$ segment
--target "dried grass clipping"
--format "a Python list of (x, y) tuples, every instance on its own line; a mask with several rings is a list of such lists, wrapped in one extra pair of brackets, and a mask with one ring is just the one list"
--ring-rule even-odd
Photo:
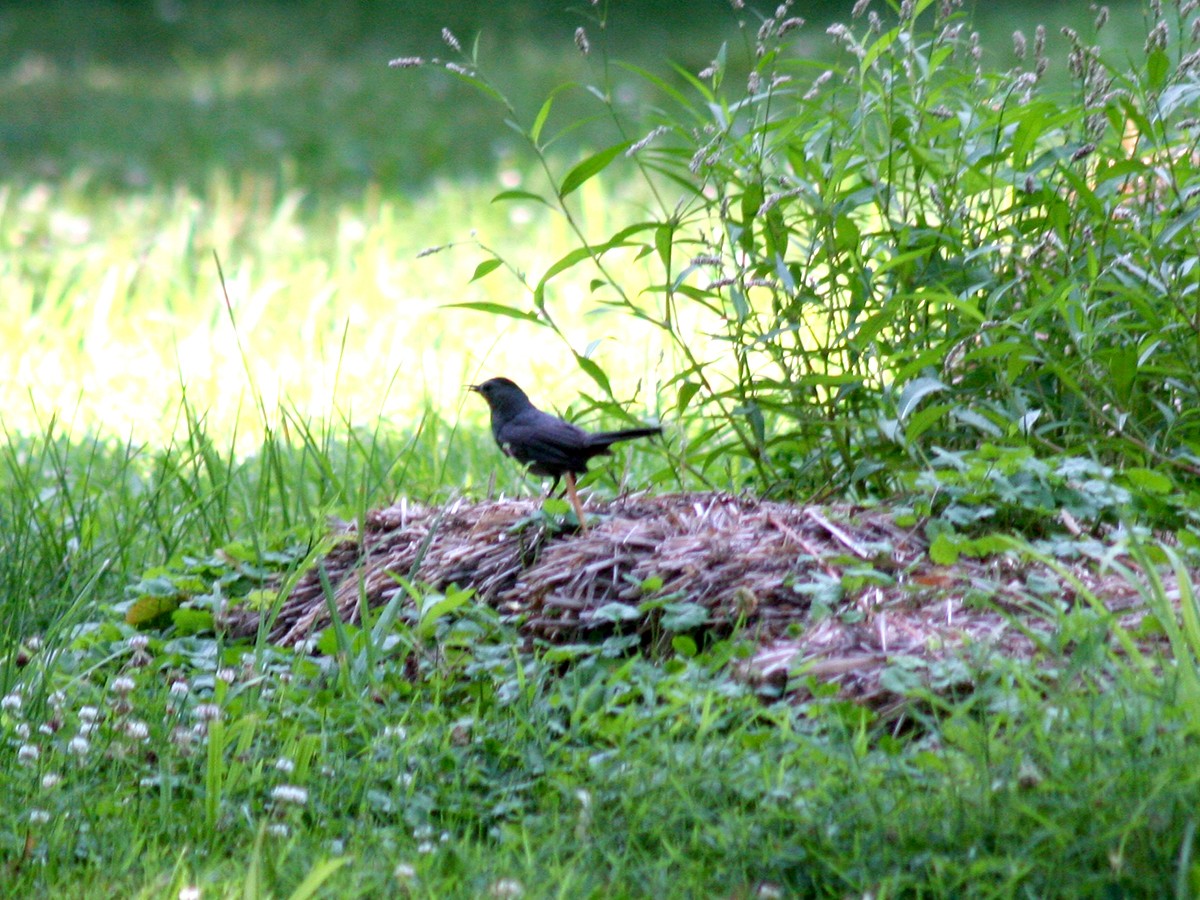
[[(474, 588), (479, 598), (515, 621), (528, 636), (558, 643), (597, 639), (616, 629), (603, 607), (617, 601), (635, 606), (648, 598), (643, 586), (655, 585), (654, 596), (672, 595), (705, 608), (708, 617), (697, 637), (724, 637), (736, 628), (759, 645), (757, 653), (742, 667), (743, 676), (795, 693), (805, 689), (794, 673), (839, 684), (846, 695), (884, 705), (897, 699), (879, 683), (882, 670), (899, 660), (939, 660), (960, 652), (967, 643), (1011, 654), (1032, 654), (1039, 644), (1037, 605), (1075, 597), (1073, 589), (1045, 567), (1018, 566), (1012, 559), (962, 560), (951, 569), (932, 564), (920, 532), (895, 525), (891, 511), (847, 506), (803, 506), (714, 493), (628, 497), (590, 505), (601, 521), (585, 534), (550, 532), (539, 517), (540, 503), (534, 500), (458, 501), (437, 509), (402, 502), (368, 515), (362, 533), (352, 530), (297, 582), (269, 629), (272, 641), (295, 646), (329, 624), (329, 603), (319, 575), (322, 568), (333, 590), (333, 603), (342, 621), (360, 621), (360, 604), (385, 605), (400, 591), (393, 572), (440, 590), (453, 585)], [(1141, 616), (1137, 587), (1120, 578), (1103, 578), (1082, 564), (1073, 575), (1125, 618)], [(648, 643), (661, 634), (652, 611), (621, 627), (641, 633)], [(255, 614), (236, 613), (229, 623), (234, 634), (252, 634), (260, 625)]]

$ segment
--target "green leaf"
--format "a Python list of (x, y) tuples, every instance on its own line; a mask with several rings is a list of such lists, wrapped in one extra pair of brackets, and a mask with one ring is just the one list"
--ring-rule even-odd
[(464, 605), (470, 600), (474, 593), (473, 589), (451, 589), (445, 594), (429, 594), (421, 604), (420, 618), (416, 631), (421, 638), (428, 638), (434, 633), (438, 620)]
[(680, 386), (678, 391), (677, 408), (682, 413), (687, 407), (691, 400), (700, 389), (700, 384), (695, 382), (685, 381)]
[(130, 606), (125, 615), (125, 622), (136, 627), (149, 626), (157, 624), (176, 611), (180, 607), (180, 602), (177, 596), (167, 597), (145, 595), (140, 597)]
[(522, 190), (506, 190), (495, 195), (492, 199), (493, 203), (504, 201), (532, 201), (540, 203), (547, 206), (550, 206), (549, 202), (544, 198), (538, 194)]
[(530, 137), (533, 144), (537, 145), (539, 141), (541, 132), (550, 113), (555, 98), (561, 87), (561, 86), (551, 92), (539, 110), (530, 131)]
[(929, 553), (930, 559), (935, 563), (941, 565), (952, 565), (958, 560), (960, 553), (959, 543), (956, 535), (948, 532), (941, 532), (935, 537), (930, 546)]
[(709, 620), (709, 612), (707, 608), (697, 603), (682, 602), (667, 604), (664, 608), (661, 620), (662, 627), (669, 631), (688, 631), (701, 626)]
[(213, 615), (210, 611), (185, 608), (176, 609), (171, 617), (173, 623), (180, 634), (189, 635), (212, 632), (214, 628), (214, 620)]
[(502, 261), (496, 258), (492, 258), (483, 261), (478, 264), (468, 283), (476, 281), (484, 277), (491, 272), (503, 265)]
[[(508, 104), (505, 97), (487, 83), (477, 76), (468, 72), (455, 69), (448, 69), (452, 76), (457, 78), (469, 84), (481, 93), (502, 105)], [(519, 126), (516, 130), (520, 131)]]
[(349, 652), (362, 629), (357, 625), (349, 625), (338, 621), (322, 631), (317, 639), (317, 648), (324, 656), (335, 656), (343, 652)]
[(587, 181), (602, 171), (618, 156), (628, 149), (632, 142), (625, 141), (610, 147), (586, 158), (569, 171), (562, 181), (559, 187), (559, 197), (564, 198), (576, 190)]
[(1158, 49), (1151, 52), (1147, 60), (1147, 73), (1150, 89), (1155, 92), (1162, 89), (1170, 69), (1170, 61), (1165, 51)]
[(904, 386), (897, 404), (897, 415), (900, 420), (905, 420), (913, 411), (923, 398), (933, 393), (940, 392), (947, 389), (946, 385), (938, 379), (926, 376), (914, 379)]
[(633, 621), (642, 617), (636, 606), (618, 602), (611, 602), (601, 606), (594, 611), (593, 616), (595, 620), (617, 623), (625, 621)]
[(671, 645), (675, 652), (686, 658), (693, 658), (697, 655), (698, 649), (695, 641), (690, 637), (686, 635), (674, 635), (671, 640)]
[(517, 319), (537, 324), (546, 324), (536, 313), (524, 311), (501, 304), (488, 302), (471, 302), (467, 303), (444, 304), (442, 308), (455, 308), (468, 309)]
[(288, 900), (307, 900), (315, 896), (332, 874), (344, 865), (351, 861), (353, 857), (347, 855), (321, 861), (314, 864), (305, 878), (290, 896)]
[(655, 229), (654, 240), (655, 248), (664, 267), (670, 268), (672, 241), (674, 232), (673, 223), (667, 222)]
[(548, 497), (543, 501), (542, 508), (542, 512), (546, 515), (552, 517), (560, 517), (565, 516), (573, 511), (570, 502), (565, 499), (554, 497)]
[(558, 274), (584, 260), (592, 257), (593, 249), (586, 246), (574, 248), (550, 266), (543, 275), (539, 283), (539, 288), (543, 287), (550, 280)]
[(603, 370), (592, 360), (580, 354), (575, 354), (576, 361), (580, 368), (607, 394), (611, 396), (612, 392), (611, 386), (609, 380)]
[(1165, 495), (1171, 493), (1175, 487), (1173, 481), (1167, 476), (1155, 471), (1144, 468), (1131, 468), (1126, 470), (1121, 474), (1130, 482), (1131, 486), (1151, 494)]
[(940, 420), (940, 419), (955, 407), (951, 404), (937, 404), (919, 410), (908, 419), (905, 428), (905, 438), (909, 441), (914, 441)]

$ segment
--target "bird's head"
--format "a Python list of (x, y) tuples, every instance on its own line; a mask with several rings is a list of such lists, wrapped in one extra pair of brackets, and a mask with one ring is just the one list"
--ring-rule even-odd
[(514, 413), (532, 405), (527, 396), (519, 386), (509, 379), (502, 377), (494, 377), (479, 384), (467, 385), (470, 391), (481, 394), (493, 412), (505, 412)]

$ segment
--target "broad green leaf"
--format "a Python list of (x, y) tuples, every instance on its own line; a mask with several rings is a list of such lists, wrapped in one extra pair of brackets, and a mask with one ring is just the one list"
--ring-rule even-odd
[(611, 602), (603, 605), (595, 610), (592, 617), (596, 620), (617, 623), (625, 621), (633, 621), (641, 618), (641, 614), (635, 606), (618, 602)]
[(496, 258), (492, 258), (483, 261), (478, 264), (469, 282), (474, 282), (484, 277), (491, 272), (503, 265), (502, 261)]
[(214, 617), (210, 611), (181, 607), (172, 613), (171, 619), (178, 632), (183, 635), (191, 635), (212, 632), (214, 628)]
[(587, 181), (602, 171), (632, 144), (627, 141), (612, 146), (586, 158), (569, 171), (562, 181), (559, 188), (559, 197), (564, 198), (576, 190)]
[(677, 654), (689, 659), (693, 658), (697, 655), (698, 649), (695, 641), (687, 635), (677, 634), (672, 637), (671, 641), (671, 645)]
[(421, 638), (428, 638), (433, 634), (438, 620), (467, 603), (473, 595), (473, 590), (450, 589), (446, 594), (430, 594), (421, 603), (420, 618), (416, 631)]
[(682, 413), (687, 407), (691, 400), (700, 389), (700, 384), (689, 381), (685, 381), (680, 386), (678, 391), (677, 408)]
[(952, 565), (958, 560), (960, 551), (959, 544), (956, 536), (946, 532), (942, 532), (935, 537), (930, 546), (929, 552), (930, 560), (939, 565)]
[(687, 631), (699, 627), (707, 622), (710, 616), (707, 608), (697, 603), (682, 602), (667, 604), (664, 609), (661, 620), (662, 627), (669, 631)]
[(1156, 49), (1149, 54), (1147, 61), (1147, 73), (1150, 90), (1159, 91), (1164, 85), (1171, 66), (1170, 61), (1165, 51)]
[(1170, 494), (1175, 488), (1174, 482), (1167, 476), (1150, 469), (1136, 467), (1124, 470), (1122, 474), (1127, 478), (1132, 486), (1148, 493), (1161, 495)]
[(908, 418), (923, 398), (931, 394), (947, 390), (946, 385), (937, 378), (924, 376), (912, 380), (906, 384), (897, 403), (897, 416), (902, 421)]
[(673, 223), (667, 222), (656, 228), (654, 237), (655, 247), (658, 253), (660, 260), (664, 267), (670, 268), (672, 241), (674, 232)]
[(178, 597), (165, 597), (144, 595), (134, 602), (128, 609), (125, 615), (125, 622), (136, 627), (153, 625), (176, 611), (180, 605)]
[(592, 360), (580, 354), (575, 354), (576, 361), (580, 368), (607, 394), (611, 396), (612, 390), (609, 380), (603, 370)]
[(935, 424), (950, 411), (954, 408), (952, 404), (936, 404), (917, 411), (907, 420), (905, 428), (905, 438), (909, 441), (914, 441)]

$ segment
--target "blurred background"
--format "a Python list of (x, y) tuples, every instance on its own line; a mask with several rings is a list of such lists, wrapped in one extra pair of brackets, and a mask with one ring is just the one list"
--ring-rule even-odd
[[(0, 160), (7, 176), (62, 178), (83, 174), (114, 187), (138, 188), (161, 183), (202, 183), (212, 168), (283, 175), (311, 191), (360, 191), (370, 185), (409, 191), (437, 175), (485, 174), (521, 151), (521, 139), (498, 128), (500, 111), (444, 72), (422, 80), (386, 69), (387, 60), (400, 56), (457, 58), (439, 36), (448, 27), (468, 51), (477, 40), (480, 58), (518, 108), (532, 114), (556, 83), (589, 75), (572, 40), (576, 27), (594, 25), (589, 3), (554, 0), (468, 0), (452, 4), (386, 0), (43, 0), (0, 3)], [(635, 0), (612, 3), (608, 29), (589, 33), (593, 46), (666, 75), (672, 62), (694, 73), (705, 66), (723, 42), (739, 39), (738, 21), (756, 27), (755, 3), (736, 13), (727, 0)], [(997, 69), (1011, 63), (1011, 32), (1045, 23), (1053, 45), (1063, 25), (1086, 31), (1094, 15), (1088, 0), (1010, 2), (965, 4), (983, 38), (986, 62)], [(802, 45), (815, 59), (834, 55), (824, 29), (833, 21), (850, 18), (852, 1), (795, 3), (792, 11), (808, 20)], [(1116, 0), (1103, 42), (1112, 45), (1145, 38), (1141, 2)]]
[[(526, 128), (553, 87), (573, 80), (550, 124), (598, 111), (588, 85), (634, 113), (662, 99), (611, 64), (615, 58), (641, 66), (686, 90), (686, 82), (673, 65), (695, 74), (725, 46), (732, 64), (749, 58), (758, 21), (775, 8), (734, 10), (728, 0), (640, 0), (607, 4), (478, 0), (453, 4), (351, 0), (40, 0), (0, 3), (0, 279), (8, 314), (0, 327), (0, 417), (7, 431), (41, 431), (51, 415), (90, 430), (154, 437), (179, 425), (181, 396), (204, 411), (212, 425), (233, 430), (254, 406), (288, 405), (307, 414), (406, 417), (422, 406), (457, 409), (463, 382), (499, 373), (544, 385), (556, 404), (567, 403), (582, 383), (569, 352), (523, 324), (442, 307), (449, 302), (509, 299), (522, 287), (502, 272), (471, 284), (471, 273), (488, 252), (498, 252), (535, 278), (573, 244), (555, 215), (536, 205), (492, 205), (493, 194), (505, 189), (542, 190), (536, 160), (519, 134), (505, 126), (506, 108), (442, 68), (388, 69), (396, 56), (460, 60), (471, 55)], [(625, 395), (650, 408), (658, 348), (594, 312), (585, 285), (564, 278), (551, 299), (568, 324), (572, 349), (595, 356)], [(967, 4), (990, 68), (1012, 66), (1012, 31), (1046, 24), (1054, 65), (1047, 77), (1065, 79), (1060, 28), (1088, 30), (1096, 12), (1087, 0)], [(826, 26), (850, 16), (851, 2), (796, 3), (792, 13), (808, 18), (795, 47), (818, 67), (837, 57)], [(601, 233), (624, 222), (611, 211), (633, 202), (615, 170), (578, 193), (581, 220)], [(1115, 1), (1100, 43), (1116, 54), (1139, 51), (1146, 34), (1141, 3)], [(566, 134), (548, 151), (563, 171), (590, 147), (613, 143), (611, 128), (602, 121)], [(584, 58), (573, 41), (576, 28), (587, 29), (592, 52)], [(446, 45), (443, 28), (455, 34), (461, 54)], [(229, 307), (218, 279), (217, 258), (224, 270)]]

